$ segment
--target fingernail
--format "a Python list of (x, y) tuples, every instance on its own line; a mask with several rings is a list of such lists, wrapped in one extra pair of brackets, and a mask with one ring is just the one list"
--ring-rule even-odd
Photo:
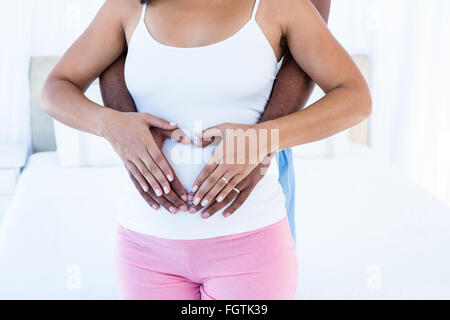
[(232, 214), (230, 213), (224, 213), (224, 217), (226, 218), (230, 216)]
[(183, 201), (188, 201), (188, 199), (186, 195), (182, 195), (181, 198)]
[(170, 122), (169, 125), (172, 126), (177, 126), (177, 123), (173, 122)]
[(155, 192), (155, 193), (159, 198), (162, 194), (162, 191), (160, 189), (156, 189)]
[(203, 200), (201, 204), (203, 207), (207, 205), (208, 204), (208, 200), (204, 199), (206, 200)]
[(194, 208), (190, 208), (189, 211), (191, 213), (196, 213), (197, 211), (198, 210)]
[(142, 186), (143, 191), (146, 193), (150, 190), (149, 189), (147, 186)]
[(207, 218), (211, 216), (210, 215), (208, 212), (203, 212), (202, 215), (203, 218)]
[(168, 174), (167, 177), (170, 182), (172, 182), (174, 179), (172, 175)]
[(223, 199), (222, 195), (221, 197), (220, 195), (217, 199), (217, 203), (218, 201), (220, 203)]
[(198, 186), (196, 185), (192, 188), (192, 192), (194, 193), (198, 190)]
[(165, 194), (169, 194), (170, 193), (170, 189), (166, 186), (163, 187), (164, 191)]
[(188, 210), (188, 208), (187, 207), (183, 205), (183, 206), (180, 207), (180, 210), (184, 212), (187, 212)]
[(197, 197), (197, 199), (196, 197), (193, 203), (196, 205), (198, 205), (201, 199)]
[(158, 210), (159, 209), (157, 205), (153, 205), (152, 207), (154, 210)]
[(191, 193), (188, 197), (188, 201), (193, 201), (193, 196)]
[(173, 207), (170, 207), (169, 210), (171, 213), (176, 214), (177, 213), (177, 209)]

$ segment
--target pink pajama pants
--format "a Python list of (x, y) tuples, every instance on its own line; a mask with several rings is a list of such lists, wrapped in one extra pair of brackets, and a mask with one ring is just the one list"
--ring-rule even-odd
[(196, 240), (169, 240), (141, 234), (119, 227), (118, 234), (118, 254), (117, 272), (120, 298), (138, 300), (156, 299), (161, 300), (209, 300), (213, 299), (228, 300), (263, 300), (294, 299), (297, 281), (297, 262), (295, 250), (287, 219), (259, 230), (216, 238)]

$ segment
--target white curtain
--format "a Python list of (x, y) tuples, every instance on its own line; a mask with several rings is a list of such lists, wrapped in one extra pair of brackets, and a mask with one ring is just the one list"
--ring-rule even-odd
[(0, 1), (0, 55), (0, 144), (4, 145), (9, 144), (30, 144), (29, 91), (28, 80), (30, 49), (31, 17), (32, 8), (34, 0), (16, 0), (14, 1)]
[(393, 160), (401, 165), (409, 176), (428, 190), (450, 205), (450, 62), (450, 1), (440, 0), (423, 1), (415, 0), (414, 7), (410, 8), (409, 14), (414, 23), (411, 32), (413, 36), (410, 46), (411, 58), (410, 63), (405, 68), (411, 67), (411, 76), (405, 79), (410, 93), (404, 110), (395, 114), (399, 126), (397, 139), (391, 149)]
[(29, 62), (31, 56), (43, 56), (47, 55), (54, 56), (62, 55), (67, 48), (80, 34), (86, 27), (104, 1), (100, 0), (16, 0), (12, 1), (0, 0), (0, 7), (0, 140), (0, 145), (11, 144), (23, 144), (31, 147), (30, 111), (29, 106)]
[(32, 43), (31, 48), (33, 56), (61, 56), (67, 49), (85, 29), (92, 20), (105, 0), (37, 0), (33, 12)]
[(375, 114), (371, 141), (374, 149), (379, 150), (402, 169), (407, 176), (444, 202), (450, 205), (450, 63), (450, 0), (415, 0), (379, 1), (378, 24), (375, 53), (377, 67), (374, 76), (374, 87), (375, 107), (381, 111)]
[(450, 30), (450, 0), (334, 0), (332, 5), (331, 28), (337, 37), (351, 53), (369, 54), (372, 62), (372, 71), (371, 86), (374, 102), (373, 114), (370, 121), (370, 145), (376, 152), (396, 165), (413, 181), (450, 206)]

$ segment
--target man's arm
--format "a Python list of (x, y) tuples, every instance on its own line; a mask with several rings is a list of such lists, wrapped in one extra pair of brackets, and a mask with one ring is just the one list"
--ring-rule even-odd
[(103, 73), (100, 77), (100, 88), (104, 104), (108, 107), (121, 112), (137, 112), (135, 103), (131, 95), (126, 86), (124, 72), (125, 63), (127, 55), (127, 51), (124, 51), (120, 57), (111, 65)]

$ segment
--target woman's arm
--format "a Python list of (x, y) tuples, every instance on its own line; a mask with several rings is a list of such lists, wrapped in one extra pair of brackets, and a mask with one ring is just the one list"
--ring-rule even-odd
[(279, 146), (273, 146), (271, 152), (319, 140), (330, 136), (353, 126), (367, 118), (371, 112), (371, 96), (366, 82), (354, 62), (348, 54), (332, 35), (321, 18), (308, 0), (289, 0), (283, 2), (283, 19), (280, 24), (292, 55), (294, 59), (301, 67), (322, 89), (326, 93), (325, 97), (306, 109), (287, 116), (260, 124), (259, 129), (279, 130)]
[(44, 86), (41, 98), (44, 110), (58, 120), (72, 127), (101, 136), (105, 131), (103, 118), (107, 110), (87, 99), (83, 94), (94, 80), (124, 51), (126, 44), (123, 28), (123, 16), (119, 8), (120, 1), (114, 1), (110, 0), (105, 3), (89, 27), (69, 49), (64, 55), (50, 74)]
[(172, 181), (174, 175), (167, 161), (160, 151), (149, 130), (152, 125), (168, 130), (175, 129), (176, 125), (147, 114), (123, 113), (104, 108), (87, 99), (83, 93), (96, 78), (113, 62), (119, 57), (126, 47), (126, 41), (125, 30), (127, 26), (126, 21), (138, 21), (141, 11), (141, 6), (138, 1), (116, 0), (107, 0), (91, 24), (78, 40), (67, 51), (49, 76), (44, 86), (41, 97), (43, 108), (56, 119), (71, 127), (104, 137), (109, 141), (145, 191), (149, 191), (149, 184), (158, 196), (170, 192), (170, 185), (167, 180)]
[[(263, 122), (279, 118), (293, 113), (304, 108), (307, 102), (310, 97), (315, 85), (311, 79), (297, 64), (290, 54), (289, 50), (283, 55), (283, 64), (278, 73), (272, 92), (270, 99), (259, 122)], [(237, 196), (233, 193), (229, 194), (220, 202), (215, 202), (202, 213), (202, 217), (210, 217), (220, 210), (232, 203), (222, 214), (227, 217), (235, 213), (243, 204), (260, 181), (265, 176), (265, 168), (271, 164), (267, 160), (267, 163), (261, 164), (250, 172), (236, 187), (240, 192)], [(325, 21), (328, 22), (330, 10), (331, 0), (311, 0), (312, 3)], [(193, 205), (194, 210), (200, 210), (202, 207)], [(190, 193), (191, 202), (194, 196)], [(207, 200), (210, 204), (213, 197)]]
[[(324, 98), (305, 109), (283, 117), (251, 126), (232, 124), (225, 124), (206, 130), (201, 137), (208, 139), (218, 136), (222, 139), (209, 163), (199, 175), (193, 185), (195, 194), (194, 203), (206, 206), (214, 199), (220, 201), (227, 196), (240, 181), (244, 178), (270, 153), (290, 147), (304, 144), (325, 138), (351, 127), (368, 117), (371, 112), (371, 96), (366, 82), (352, 59), (332, 35), (321, 17), (308, 0), (286, 0), (281, 2), (278, 14), (280, 27), (294, 59), (310, 78), (322, 88), (326, 94)], [(246, 133), (256, 139), (257, 150), (253, 150), (248, 140), (244, 137), (245, 144), (240, 148), (227, 148), (228, 142), (232, 145), (238, 144)], [(274, 139), (267, 144), (262, 146), (261, 132), (268, 132), (269, 137), (273, 134), (280, 139)], [(245, 159), (244, 164), (240, 164), (239, 160)]]
[[(272, 120), (291, 114), (304, 108), (314, 88), (315, 84), (308, 75), (294, 60), (288, 48), (283, 57), (283, 64), (279, 71), (273, 88), (271, 97), (261, 118), (261, 122)], [(326, 23), (328, 22), (330, 12), (331, 0), (311, 0), (313, 4)]]
[[(124, 71), (127, 54), (125, 51), (118, 59), (101, 74), (100, 79), (100, 87), (103, 100), (105, 106), (114, 110), (122, 112), (137, 112), (137, 108), (131, 95), (126, 86)], [(187, 193), (179, 179), (175, 173), (174, 179), (171, 183), (172, 190), (175, 191), (158, 198), (152, 189), (145, 193), (135, 176), (129, 172), (130, 177), (137, 190), (143, 198), (154, 210), (159, 210), (162, 205), (166, 210), (175, 214), (179, 210), (184, 211), (188, 211), (187, 198)], [(186, 138), (179, 128), (178, 130), (182, 133), (179, 135), (173, 130), (170, 131), (152, 127), (151, 132), (159, 148), (161, 148), (165, 139), (172, 139), (179, 136), (180, 139)]]

